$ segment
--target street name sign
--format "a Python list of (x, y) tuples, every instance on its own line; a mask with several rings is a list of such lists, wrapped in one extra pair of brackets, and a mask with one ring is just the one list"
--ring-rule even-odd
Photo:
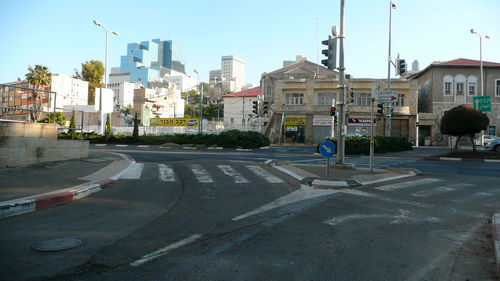
[(335, 145), (333, 142), (329, 141), (323, 141), (320, 145), (320, 152), (322, 155), (323, 156), (328, 158), (333, 156), (335, 153)]
[(380, 91), (378, 97), (378, 102), (381, 103), (386, 103), (397, 102), (398, 100), (398, 93), (395, 91)]
[(482, 112), (491, 112), (491, 98), (488, 94), (488, 96), (474, 96), (473, 98), (473, 102), (474, 108)]

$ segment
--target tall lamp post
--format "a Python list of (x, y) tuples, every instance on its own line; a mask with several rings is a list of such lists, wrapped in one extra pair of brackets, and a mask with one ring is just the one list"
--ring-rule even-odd
[[(392, 9), (396, 9), (398, 7), (397, 6), (394, 2), (390, 1), (389, 25), (389, 29), (388, 58), (388, 70), (387, 87), (387, 91), (390, 92), (391, 90), (390, 80), (391, 70), (391, 65), (392, 61), (391, 56), (391, 36), (392, 14)], [(385, 136), (390, 136), (391, 134), (391, 111), (392, 105), (390, 102), (387, 105), (386, 120), (385, 132)]]
[(198, 71), (195, 69), (194, 71), (197, 75), (198, 81), (199, 79), (201, 89), (200, 102), (200, 107), (199, 114), (200, 118), (199, 125), (199, 134), (202, 134), (202, 113), (203, 95), (203, 85), (200, 79)]
[[(482, 35), (478, 33), (473, 28), (472, 30), (471, 28), (470, 33), (475, 34), (480, 38), (480, 70), (481, 88), (481, 96), (484, 96), (484, 92), (483, 83), (484, 82), (483, 75), (483, 71), (482, 52), (482, 41), (483, 35)], [(492, 37), (488, 35), (485, 35), (484, 37), (488, 39), (489, 39)]]
[[(92, 22), (96, 25), (101, 27), (105, 32), (106, 39), (105, 52), (105, 70), (104, 81), (105, 79), (104, 85), (105, 83), (104, 88), (107, 88), (107, 67), (108, 47), (108, 33), (111, 32), (115, 35), (118, 36), (119, 36), (119, 32), (109, 30), (102, 26), (102, 24), (96, 20), (95, 20)], [(102, 102), (102, 91), (101, 89), (100, 98), (99, 109), (101, 113), (101, 130), (102, 132), (103, 125), (103, 121)]]

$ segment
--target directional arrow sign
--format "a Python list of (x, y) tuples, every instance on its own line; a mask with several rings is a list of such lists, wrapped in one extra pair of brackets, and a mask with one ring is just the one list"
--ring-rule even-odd
[(320, 145), (320, 153), (325, 157), (332, 157), (335, 153), (335, 145), (333, 142), (329, 141), (323, 141)]
[(491, 98), (488, 94), (488, 96), (477, 96), (473, 97), (473, 100), (474, 108), (480, 110), (478, 111), (487, 112), (491, 112)]
[(380, 91), (378, 97), (378, 102), (380, 103), (384, 103), (397, 102), (398, 100), (398, 93), (395, 91)]

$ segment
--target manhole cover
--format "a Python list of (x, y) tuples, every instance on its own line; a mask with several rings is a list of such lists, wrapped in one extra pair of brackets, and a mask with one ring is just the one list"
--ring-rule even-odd
[(84, 243), (84, 239), (76, 237), (71, 237), (69, 238), (60, 238), (43, 241), (34, 243), (32, 246), (33, 249), (39, 251), (46, 252), (61, 251), (71, 249), (79, 246), (83, 244)]

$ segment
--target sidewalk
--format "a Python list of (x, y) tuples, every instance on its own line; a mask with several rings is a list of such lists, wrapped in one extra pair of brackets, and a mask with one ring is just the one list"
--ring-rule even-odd
[(53, 205), (82, 198), (100, 190), (113, 181), (134, 161), (121, 154), (100, 152), (90, 152), (88, 158), (72, 160), (43, 163), (22, 167), (0, 168), (0, 218), (30, 212), (49, 207)]

